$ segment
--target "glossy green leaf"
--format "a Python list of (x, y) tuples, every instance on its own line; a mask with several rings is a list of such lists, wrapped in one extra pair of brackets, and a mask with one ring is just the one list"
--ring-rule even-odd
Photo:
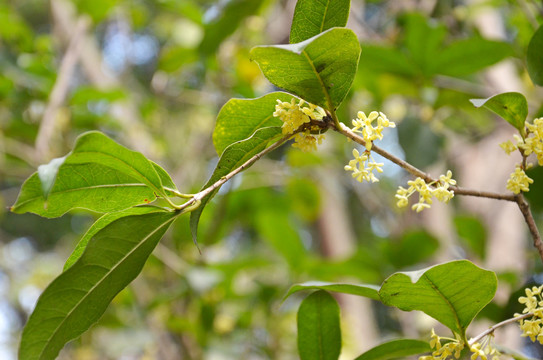
[(488, 40), (478, 37), (474, 37), (454, 42), (437, 53), (432, 63), (436, 73), (442, 74), (455, 77), (468, 75), (481, 70), (502, 60), (512, 54), (512, 49), (509, 44), (502, 42)]
[(283, 122), (279, 119), (272, 116), (278, 99), (282, 101), (290, 102), (294, 96), (283, 92), (274, 92), (255, 99), (230, 99), (221, 109), (218, 115), (216, 125), (213, 134), (213, 141), (217, 154), (221, 155), (225, 148), (235, 142), (248, 138), (257, 130), (264, 127), (277, 126), (281, 126)]
[(88, 132), (78, 138), (72, 152), (63, 158), (55, 159), (48, 164), (40, 166), (37, 173), (33, 174), (23, 185), (18, 198), (11, 210), (16, 213), (32, 212), (45, 217), (58, 217), (72, 209), (79, 208), (103, 213), (121, 210), (136, 205), (149, 203), (155, 200), (157, 194), (165, 198), (172, 193), (164, 189), (164, 186), (176, 191), (176, 186), (166, 171), (158, 165), (147, 159), (140, 153), (125, 148), (99, 132)]
[(521, 132), (524, 132), (525, 123), (528, 113), (528, 106), (526, 98), (522, 94), (515, 92), (509, 92), (507, 93), (502, 93), (486, 99), (471, 99), (472, 104), (477, 107), (484, 107), (492, 111), (504, 119)]
[(361, 50), (356, 36), (350, 29), (334, 28), (298, 44), (269, 46), (259, 46), (251, 49), (251, 58), (258, 63), (262, 71), (271, 83), (290, 92), (312, 103), (329, 110), (335, 110), (347, 95), (354, 79)]
[[(224, 150), (214, 171), (207, 183), (201, 189), (205, 189), (213, 184), (233, 170), (239, 167), (253, 156), (265, 149), (271, 140), (281, 134), (281, 127), (268, 127), (257, 130), (250, 138), (231, 144)], [(209, 195), (203, 198), (199, 207), (191, 212), (190, 221), (190, 228), (195, 244), (197, 240), (197, 230), (200, 217), (206, 205), (219, 190), (217, 189)]]
[(58, 170), (57, 180), (50, 191), (46, 201), (44, 191), (38, 173), (34, 173), (24, 183), (16, 202), (11, 209), (15, 213), (22, 213), (31, 212), (46, 217), (58, 217), (73, 209), (85, 209), (102, 213), (121, 210), (129, 207), (154, 201), (156, 197), (153, 190), (138, 180), (100, 164), (63, 164)]
[(385, 280), (379, 292), (381, 300), (385, 305), (394, 306), (405, 311), (419, 310), (436, 319), (456, 333), (463, 335), (467, 327), (473, 319), (493, 298), (497, 287), (497, 279), (495, 273), (480, 268), (465, 259), (442, 264), (418, 271), (396, 273)]
[(298, 0), (294, 13), (290, 36), (290, 43), (297, 43), (308, 39), (334, 27), (344, 27), (347, 23), (350, 7), (350, 0)]
[(164, 192), (169, 196), (174, 196), (171, 191), (178, 191), (177, 187), (168, 173), (159, 165), (149, 160), (154, 169), (157, 173), (161, 181), (161, 183), (164, 189)]
[(285, 299), (294, 293), (305, 290), (314, 290), (316, 289), (328, 291), (348, 294), (366, 297), (375, 300), (380, 300), (378, 292), (380, 287), (375, 285), (367, 285), (339, 283), (333, 283), (317, 281), (311, 281), (291, 286), (284, 298)]
[(143, 206), (139, 207), (130, 208), (120, 211), (109, 213), (104, 215), (94, 222), (80, 240), (64, 265), (64, 271), (71, 267), (81, 256), (86, 248), (88, 243), (94, 236), (94, 235), (117, 219), (123, 218), (129, 216), (160, 212), (164, 211), (154, 206)]
[(214, 54), (222, 42), (224, 40), (234, 32), (245, 18), (255, 13), (260, 7), (264, 0), (229, 0), (215, 3), (204, 15), (204, 36), (199, 47), (200, 52), (206, 55)]
[(534, 34), (529, 43), (527, 53), (527, 69), (530, 77), (535, 85), (543, 86), (543, 26), (540, 26), (538, 30)]
[(339, 307), (335, 299), (329, 294), (322, 289), (308, 296), (301, 304), (297, 314), (298, 338), (298, 349), (301, 360), (338, 360), (341, 349), (340, 314)]
[(161, 210), (153, 213), (122, 217), (110, 223), (95, 233), (80, 259), (51, 283), (42, 294), (23, 331), (19, 352), (19, 360), (42, 360), (55, 359), (58, 353), (67, 342), (81, 335), (100, 318), (113, 298), (138, 275), (147, 259), (169, 226), (176, 217), (176, 213)]
[(160, 177), (157, 173), (153, 164), (139, 152), (130, 150), (125, 147), (120, 145), (102, 133), (96, 131), (92, 131), (79, 136), (73, 150), (66, 159), (64, 163), (71, 164), (80, 164), (97, 163), (109, 167), (134, 178), (150, 187), (159, 195), (165, 195)]
[(408, 356), (416, 355), (432, 351), (429, 342), (425, 341), (410, 339), (399, 339), (386, 342), (375, 347), (369, 350), (358, 357), (354, 360), (389, 360), (397, 358), (402, 358)]

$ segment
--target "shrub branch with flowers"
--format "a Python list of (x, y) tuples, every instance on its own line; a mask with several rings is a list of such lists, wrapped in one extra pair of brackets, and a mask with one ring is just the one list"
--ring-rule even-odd
[[(231, 99), (220, 111), (213, 137), (214, 144), (220, 159), (208, 182), (195, 194), (182, 194), (166, 171), (140, 154), (123, 147), (99, 132), (89, 132), (80, 136), (69, 154), (40, 167), (24, 184), (11, 211), (18, 213), (32, 212), (45, 217), (57, 217), (72, 209), (82, 208), (104, 214), (84, 235), (67, 262), (64, 270), (42, 294), (24, 330), (20, 346), (19, 359), (54, 359), (66, 343), (88, 330), (102, 315), (113, 298), (137, 276), (150, 254), (170, 225), (185, 213), (190, 213), (190, 225), (195, 243), (200, 214), (222, 185), (266, 155), (291, 140), (292, 146), (304, 151), (313, 151), (323, 142), (326, 132), (331, 130), (362, 146), (351, 151), (353, 156), (343, 168), (359, 182), (377, 182), (383, 166), (372, 154), (378, 154), (404, 169), (414, 177), (405, 187), (400, 186), (395, 195), (398, 207), (408, 207), (417, 212), (430, 208), (434, 199), (446, 203), (456, 196), (472, 196), (515, 202), (523, 215), (540, 255), (543, 260), (543, 245), (528, 203), (523, 196), (533, 181), (524, 172), (533, 165), (528, 160), (534, 153), (539, 164), (543, 166), (543, 118), (526, 123), (527, 111), (526, 99), (519, 93), (507, 93), (483, 100), (472, 100), (476, 106), (488, 108), (504, 118), (518, 130), (514, 144), (510, 141), (500, 144), (507, 154), (519, 152), (522, 157), (505, 186), (511, 193), (502, 194), (463, 188), (458, 185), (450, 170), (435, 178), (376, 145), (395, 124), (382, 111), (358, 112), (351, 129), (341, 122), (335, 111), (349, 92), (357, 69), (361, 50), (356, 35), (345, 27), (349, 11), (349, 1), (339, 1), (333, 10), (337, 16), (327, 17), (322, 3), (299, 0), (292, 25), (291, 44), (255, 47), (250, 53), (269, 81), (287, 92), (275, 92), (256, 99)], [(498, 351), (493, 342), (493, 333), (505, 324), (518, 321), (524, 336), (543, 344), (543, 309), (542, 286), (526, 290), (526, 296), (518, 300), (527, 307), (523, 312), (468, 340), (467, 330), (474, 317), (493, 299), (497, 285), (496, 275), (465, 260), (459, 260), (416, 271), (393, 274), (380, 285), (309, 283), (295, 285), (288, 291), (287, 296), (302, 290), (316, 290), (303, 301), (298, 312), (298, 349), (302, 359), (337, 359), (341, 351), (338, 304), (328, 292), (341, 292), (363, 296), (406, 311), (419, 310), (436, 319), (451, 330), (452, 337), (439, 336), (432, 330), (429, 341), (403, 339), (387, 342), (361, 355), (358, 359), (380, 359), (421, 354), (420, 360), (459, 358), (468, 354), (473, 359), (501, 359), (508, 351)], [(92, 174), (85, 183), (78, 181), (82, 174)], [(531, 64), (532, 68), (542, 69), (543, 64)], [(319, 28), (312, 27), (314, 23), (326, 24)], [(411, 201), (416, 192), (419, 200)]]

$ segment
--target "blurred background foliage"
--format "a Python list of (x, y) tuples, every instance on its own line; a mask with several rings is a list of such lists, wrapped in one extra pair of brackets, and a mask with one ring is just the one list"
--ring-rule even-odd
[[(290, 285), (307, 280), (340, 281), (379, 284), (394, 271), (420, 268), (444, 261), (463, 257), (499, 273), (499, 296), (484, 310), (481, 328), (514, 314), (515, 292), (529, 282), (541, 283), (541, 267), (517, 209), (491, 200), (454, 200), (447, 206), (436, 206), (420, 215), (395, 209), (394, 191), (409, 176), (389, 163), (379, 184), (356, 184), (343, 169), (354, 146), (336, 134), (329, 134), (318, 152), (307, 154), (286, 146), (259, 162), (225, 186), (203, 214), (200, 227), (201, 255), (191, 241), (187, 217), (178, 222), (163, 240), (137, 280), (117, 296), (100, 323), (61, 352), (61, 359), (296, 359), (295, 314), (302, 295), (281, 301)], [(53, 220), (8, 213), (24, 180), (41, 164), (67, 153), (79, 133), (96, 128), (163, 165), (172, 175), (181, 192), (195, 192), (205, 183), (218, 159), (211, 140), (216, 114), (229, 97), (257, 97), (274, 90), (249, 58), (249, 50), (255, 45), (287, 43), (295, 0), (94, 0), (1, 0), (0, 13), (0, 359), (14, 360), (20, 332), (41, 291), (62, 269), (64, 260), (97, 215), (81, 210)], [(497, 145), (515, 131), (489, 112), (475, 109), (467, 99), (487, 97), (505, 91), (520, 91), (528, 97), (531, 118), (543, 115), (543, 93), (532, 85), (525, 71), (526, 46), (543, 18), (543, 6), (536, 0), (441, 0), (375, 1), (352, 0), (349, 25), (358, 35), (363, 47), (360, 66), (353, 88), (338, 113), (346, 124), (360, 111), (382, 110), (398, 125), (397, 131), (389, 130), (380, 145), (436, 176), (450, 167), (461, 185), (504, 192), (506, 180), (515, 160), (504, 155)], [(342, 306), (345, 359), (350, 359), (382, 340), (404, 335), (425, 339), (434, 323), (424, 315), (392, 311), (379, 304), (347, 295), (338, 297)], [(537, 167), (531, 175), (536, 181), (528, 195), (541, 225), (543, 172)], [(524, 348), (520, 337), (498, 334), (497, 339)], [(519, 335), (513, 327), (503, 333)]]

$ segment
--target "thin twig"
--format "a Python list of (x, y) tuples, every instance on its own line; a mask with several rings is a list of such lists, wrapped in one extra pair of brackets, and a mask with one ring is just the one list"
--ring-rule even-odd
[[(436, 182), (438, 180), (433, 178), (428, 174), (405, 161), (393, 155), (373, 144), (371, 150), (389, 160), (407, 171), (413, 175), (421, 178), (428, 183)], [(463, 188), (456, 186), (450, 186), (450, 189), (453, 190), (454, 194), (468, 196), (480, 197), (517, 202), (516, 196), (512, 194), (502, 194), (484, 191), (475, 190)], [(336, 128), (337, 131), (358, 143), (365, 146), (366, 142), (362, 137), (355, 133), (345, 125), (341, 124), (340, 130)]]
[(543, 243), (539, 232), (532, 214), (530, 210), (530, 206), (529, 205), (522, 194), (518, 194), (516, 197), (516, 201), (523, 216), (527, 224), (533, 239), (533, 243), (534, 247), (538, 250), (540, 257), (543, 261)]
[[(522, 194), (503, 194), (462, 188), (457, 186), (449, 186), (455, 195), (471, 196), (516, 202), (527, 224), (533, 239), (533, 246), (537, 249), (541, 259), (543, 260), (543, 243), (539, 232), (529, 206)], [(429, 183), (438, 181), (424, 172), (403, 160), (398, 158), (373, 144), (371, 150), (389, 160), (415, 176), (420, 177)], [(363, 138), (355, 133), (345, 125), (341, 124), (339, 128), (333, 128), (337, 131), (358, 143), (365, 146), (366, 142)]]
[(45, 110), (37, 135), (35, 145), (37, 157), (41, 157), (45, 161), (50, 154), (50, 142), (55, 130), (55, 121), (57, 117), (58, 110), (64, 101), (67, 95), (70, 81), (73, 77), (74, 71), (79, 59), (82, 46), (82, 40), (89, 25), (89, 20), (85, 17), (81, 17), (78, 21), (66, 51), (62, 59), (56, 81), (50, 94), (49, 101)]
[(190, 206), (195, 204), (201, 201), (205, 197), (212, 193), (233, 177), (239, 173), (246, 169), (252, 165), (263, 156), (276, 149), (293, 136), (290, 134), (285, 136), (270, 146), (253, 156), (240, 166), (233, 170), (229, 173), (221, 178), (212, 185), (197, 193), (193, 195), (191, 199), (176, 208), (178, 211), (182, 211)]
[(526, 314), (525, 314), (512, 318), (506, 320), (496, 324), (491, 327), (474, 338), (470, 340), (468, 344), (471, 348), (474, 344), (478, 342), (486, 336), (493, 333), (496, 330), (501, 327), (506, 325), (523, 319), (528, 318), (534, 315), (535, 314), (531, 312)]

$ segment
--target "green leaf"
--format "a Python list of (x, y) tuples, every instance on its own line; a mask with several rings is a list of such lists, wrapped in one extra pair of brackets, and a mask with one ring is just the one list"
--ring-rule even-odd
[(213, 134), (213, 141), (217, 154), (221, 155), (225, 148), (235, 142), (248, 138), (257, 130), (264, 127), (277, 126), (282, 126), (282, 121), (272, 115), (277, 104), (277, 99), (289, 103), (294, 96), (283, 92), (273, 92), (262, 97), (254, 99), (230, 99), (221, 109), (218, 115), (216, 125)]
[(379, 289), (379, 286), (373, 285), (366, 285), (337, 283), (333, 283), (316, 281), (307, 282), (291, 286), (287, 293), (283, 299), (287, 298), (294, 293), (305, 290), (316, 289), (342, 293), (355, 295), (360, 296), (367, 297), (374, 300), (381, 301), (378, 293)]
[(495, 273), (480, 268), (466, 260), (461, 260), (438, 265), (418, 271), (396, 273), (385, 280), (379, 292), (381, 300), (385, 305), (394, 306), (405, 311), (420, 310), (439, 321), (457, 334), (464, 335), (467, 327), (480, 310), (492, 300), (497, 288), (497, 279)]
[(512, 49), (509, 44), (502, 42), (492, 41), (477, 37), (473, 37), (467, 39), (454, 42), (442, 50), (436, 53), (432, 63), (436, 73), (442, 74), (455, 77), (467, 75), (479, 71), (504, 59), (512, 53)]
[(154, 201), (156, 197), (151, 188), (131, 177), (100, 164), (68, 164), (64, 163), (58, 170), (57, 178), (46, 200), (42, 183), (37, 172), (30, 176), (24, 183), (16, 202), (11, 209), (14, 213), (23, 213), (30, 212), (49, 218), (61, 216), (73, 208), (85, 209), (102, 213), (121, 210), (129, 207)]
[(73, 150), (64, 162), (70, 164), (80, 164), (97, 163), (111, 168), (126, 175), (130, 176), (152, 188), (159, 195), (166, 196), (160, 177), (155, 169), (155, 166), (146, 158), (141, 153), (130, 150), (125, 147), (118, 144), (110, 138), (99, 132), (95, 131), (91, 131), (79, 136)]
[(222, 42), (236, 30), (245, 18), (255, 13), (260, 7), (263, 0), (230, 0), (218, 2), (211, 7), (204, 15), (204, 27), (205, 33), (199, 48), (200, 52), (205, 55), (209, 55), (214, 54)]
[(486, 99), (472, 99), (470, 100), (475, 107), (481, 107), (483, 106), (497, 114), (521, 132), (524, 133), (525, 122), (528, 114), (528, 106), (526, 98), (522, 94), (515, 92), (509, 92), (507, 93), (502, 93)]
[(534, 34), (530, 41), (527, 52), (527, 69), (531, 79), (537, 85), (543, 86), (543, 26), (540, 26), (538, 30)]
[(334, 27), (344, 27), (347, 23), (350, 7), (350, 0), (323, 0), (319, 1), (311, 0), (298, 0), (294, 13), (290, 36), (290, 43), (297, 43), (306, 40), (327, 30)]
[(485, 259), (486, 253), (486, 245), (487, 235), (486, 228), (478, 218), (471, 216), (461, 215), (454, 218), (454, 224), (459, 237), (480, 259)]
[(63, 158), (55, 159), (48, 164), (40, 166), (37, 173), (32, 175), (26, 180), (16, 201), (11, 210), (16, 213), (32, 212), (45, 217), (57, 217), (74, 208), (85, 209), (102, 213), (117, 211), (137, 205), (149, 203), (155, 200), (157, 196), (168, 197), (172, 193), (162, 188), (165, 186), (172, 190), (178, 190), (167, 172), (158, 165), (147, 159), (140, 153), (125, 148), (99, 132), (88, 132), (79, 137), (72, 152)]
[(413, 13), (405, 15), (405, 45), (409, 52), (409, 58), (418, 65), (419, 71), (428, 76), (432, 75), (436, 56), (447, 33), (447, 28), (442, 24), (430, 19), (423, 15), (418, 13)]
[(392, 73), (408, 77), (413, 77), (419, 73), (419, 70), (413, 61), (403, 52), (395, 48), (384, 47), (376, 44), (363, 44), (364, 53), (360, 59), (359, 68), (362, 70), (369, 70)]
[(34, 310), (23, 331), (19, 352), (19, 360), (42, 360), (55, 359), (58, 353), (67, 342), (81, 335), (100, 318), (113, 298), (137, 276), (156, 245), (177, 215), (177, 213), (158, 210), (152, 213), (122, 217), (112, 222), (94, 234), (81, 258), (52, 282), (41, 295)]
[(168, 196), (174, 196), (170, 190), (178, 191), (177, 187), (173, 181), (168, 173), (159, 165), (150, 160), (149, 161), (157, 173), (160, 179), (165, 192)]
[[(202, 188), (202, 190), (210, 186), (233, 170), (239, 167), (253, 156), (265, 149), (271, 140), (281, 134), (281, 127), (268, 127), (257, 130), (250, 138), (231, 144), (224, 150), (214, 171), (207, 183)], [(190, 221), (190, 227), (194, 242), (197, 243), (197, 230), (200, 217), (206, 205), (218, 191), (219, 189), (216, 190), (202, 199), (199, 207), (191, 212)]]
[(303, 268), (305, 256), (308, 254), (299, 235), (289, 218), (289, 214), (284, 209), (279, 209), (269, 206), (259, 211), (255, 215), (255, 228), (260, 236), (278, 253), (284, 258), (291, 268), (298, 269)]
[(402, 358), (408, 356), (429, 352), (432, 351), (429, 342), (425, 341), (410, 339), (398, 339), (383, 343), (369, 350), (358, 357), (354, 360), (388, 360), (396, 358)]
[(339, 307), (335, 299), (329, 294), (323, 290), (319, 290), (306, 298), (301, 304), (297, 314), (298, 338), (298, 349), (301, 360), (312, 360), (316, 359), (325, 360), (338, 360), (341, 349), (340, 313)]
[(354, 79), (361, 50), (356, 36), (350, 29), (334, 28), (298, 44), (254, 47), (251, 51), (251, 58), (258, 63), (262, 71), (271, 83), (277, 86), (295, 94), (301, 98), (331, 111), (336, 109), (348, 93)]
[(71, 267), (81, 256), (86, 248), (88, 243), (94, 236), (94, 235), (117, 219), (133, 215), (141, 215), (155, 212), (164, 211), (154, 206), (143, 206), (137, 207), (130, 208), (120, 211), (109, 213), (104, 215), (97, 220), (93, 224), (82, 237), (67, 260), (64, 266), (64, 271)]

